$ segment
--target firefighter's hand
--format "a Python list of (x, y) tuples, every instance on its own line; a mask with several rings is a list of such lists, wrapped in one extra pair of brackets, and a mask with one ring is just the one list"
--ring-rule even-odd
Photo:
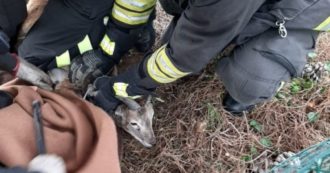
[(135, 68), (132, 68), (127, 71), (117, 76), (113, 77), (103, 76), (96, 79), (92, 87), (92, 91), (87, 95), (87, 99), (103, 109), (109, 113), (113, 112), (120, 102), (116, 97), (125, 97), (135, 99), (140, 97), (149, 95), (153, 95), (153, 89), (147, 89), (139, 85), (138, 86), (138, 81), (143, 81), (143, 78), (140, 78)]
[(30, 172), (49, 173), (66, 173), (66, 168), (63, 159), (55, 155), (40, 155), (36, 157), (29, 163), (28, 167), (28, 171)]
[(93, 83), (96, 78), (106, 74), (107, 73), (112, 69), (115, 64), (115, 62), (111, 60), (111, 58), (110, 57), (106, 57), (100, 50), (92, 50), (87, 52), (82, 55), (75, 58), (73, 60), (70, 67), (69, 78), (72, 83), (78, 88), (83, 89), (81, 90), (86, 90), (86, 88), (89, 84)]
[(17, 64), (15, 69), (14, 70), (14, 75), (19, 78), (28, 82), (32, 83), (32, 84), (44, 89), (48, 90), (52, 90), (52, 83), (50, 77), (44, 72), (32, 64), (31, 64), (23, 59), (16, 56), (17, 55), (12, 55), (15, 56), (17, 59)]
[(102, 76), (102, 77), (97, 78), (93, 84), (94, 85), (90, 85), (88, 90), (87, 91), (86, 95), (86, 99), (103, 109), (103, 110), (109, 114), (113, 113), (113, 112), (119, 104), (121, 102), (115, 97), (115, 93), (113, 89), (114, 79), (110, 77), (106, 76)]

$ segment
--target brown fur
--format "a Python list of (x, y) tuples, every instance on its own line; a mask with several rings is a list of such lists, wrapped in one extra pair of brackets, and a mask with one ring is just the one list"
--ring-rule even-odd
[(48, 3), (48, 0), (28, 0), (27, 3), (27, 9), (28, 15), (24, 22), (23, 23), (21, 28), (19, 32), (18, 41), (19, 42), (20, 42), (24, 39), (26, 35), (30, 30), (43, 13), (45, 7)]

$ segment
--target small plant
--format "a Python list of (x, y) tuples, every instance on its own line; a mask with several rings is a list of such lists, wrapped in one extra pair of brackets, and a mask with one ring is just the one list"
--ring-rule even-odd
[(319, 114), (315, 112), (311, 112), (307, 114), (307, 118), (310, 123), (313, 123), (317, 121), (319, 117)]
[(241, 160), (247, 162), (252, 160), (254, 156), (258, 154), (257, 148), (254, 147), (256, 146), (251, 146), (250, 149), (250, 153), (246, 155), (243, 155), (241, 158)]
[(210, 103), (207, 103), (207, 109), (208, 121), (207, 126), (209, 130), (213, 130), (217, 128), (219, 126), (220, 122), (220, 115), (216, 108)]
[(257, 148), (255, 146), (251, 146), (250, 151), (251, 155), (253, 156), (258, 154)]
[(292, 94), (296, 94), (304, 90), (308, 90), (313, 88), (314, 86), (314, 82), (311, 80), (310, 79), (296, 78), (297, 79), (293, 79), (290, 86), (290, 90)]
[(297, 79), (293, 79), (295, 80), (292, 80), (290, 88), (291, 93), (295, 94), (296, 93), (297, 93), (302, 90), (301, 83), (301, 81)]
[(328, 62), (325, 62), (324, 69), (329, 72), (330, 72), (330, 61), (326, 61)]
[(242, 156), (241, 159), (243, 161), (247, 162), (252, 160), (252, 156), (250, 155), (244, 155), (246, 156)]
[(311, 52), (309, 53), (308, 54), (308, 58), (313, 59), (314, 59), (319, 55), (315, 52)]
[(252, 128), (258, 132), (262, 132), (262, 126), (259, 122), (255, 120), (251, 120), (249, 124)]
[(260, 142), (263, 146), (268, 148), (272, 146), (272, 142), (266, 137), (264, 137), (260, 139)]

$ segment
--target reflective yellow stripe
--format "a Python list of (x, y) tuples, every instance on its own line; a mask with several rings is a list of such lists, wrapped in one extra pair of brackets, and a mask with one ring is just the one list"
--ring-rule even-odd
[(121, 83), (117, 82), (119, 83), (114, 83), (113, 88), (115, 92), (116, 97), (117, 96), (126, 97), (134, 99), (140, 98), (142, 96), (129, 96), (127, 92), (126, 93), (128, 85), (129, 84), (124, 83)]
[(60, 67), (58, 68), (70, 65), (71, 62), (70, 57), (69, 51), (68, 50), (62, 54), (61, 55), (56, 57), (56, 63), (57, 67)]
[(148, 11), (142, 13), (129, 11), (120, 7), (119, 6), (115, 4), (112, 10), (112, 17), (121, 22), (130, 25), (136, 25), (143, 24), (147, 22), (151, 13), (154, 10), (152, 9)]
[(105, 34), (105, 35), (102, 40), (100, 44), (101, 49), (106, 53), (111, 56), (112, 55), (113, 55), (115, 48), (115, 42), (112, 42), (109, 37)]
[(78, 47), (80, 54), (82, 54), (88, 51), (93, 49), (90, 39), (88, 35), (86, 35), (84, 39), (84, 40), (79, 43), (78, 42)]
[(180, 78), (190, 74), (190, 73), (180, 71), (179, 69), (175, 67), (173, 63), (170, 60), (165, 51), (165, 46), (163, 46), (154, 53), (153, 54), (149, 59), (147, 63), (147, 71), (151, 78), (160, 83), (168, 83), (173, 82)]
[(190, 73), (185, 73), (178, 70), (172, 63), (166, 54), (165, 50), (165, 46), (156, 60), (157, 63), (162, 71), (168, 75), (173, 76), (171, 77), (177, 78), (177, 79), (187, 75)]
[(128, 9), (138, 12), (143, 12), (151, 8), (156, 5), (156, 0), (116, 0), (115, 2), (120, 5)]
[(330, 31), (330, 17), (329, 17), (318, 26), (313, 30), (322, 31)]

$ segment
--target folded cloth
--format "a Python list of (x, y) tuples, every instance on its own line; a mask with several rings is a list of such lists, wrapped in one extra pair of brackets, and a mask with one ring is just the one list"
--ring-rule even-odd
[(64, 159), (68, 172), (89, 173), (106, 173), (120, 173), (120, 165), (118, 155), (118, 150), (117, 135), (115, 125), (111, 118), (101, 109), (83, 100), (74, 94), (72, 90), (64, 88), (55, 92), (48, 91), (32, 86), (21, 85), (20, 82), (12, 81), (1, 86), (0, 89), (9, 93), (13, 96), (13, 103), (5, 108), (0, 109), (0, 162), (8, 167), (19, 166), (26, 167), (31, 160), (37, 155), (35, 132), (33, 121), (33, 115), (32, 102), (38, 99), (41, 103), (41, 110), (45, 142), (47, 154), (56, 154)]

